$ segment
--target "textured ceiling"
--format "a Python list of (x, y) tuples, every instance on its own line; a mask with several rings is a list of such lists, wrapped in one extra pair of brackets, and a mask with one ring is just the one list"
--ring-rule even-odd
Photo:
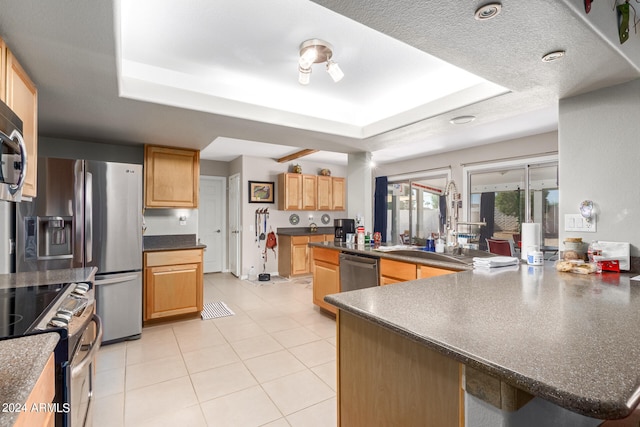
[[(491, 21), (479, 23), (473, 19), (473, 11), (484, 2), (384, 0), (317, 0), (316, 3), (508, 89), (510, 93), (413, 123), (369, 138), (361, 139), (210, 113), (119, 97), (113, 3), (106, 1), (63, 0), (0, 0), (0, 33), (38, 86), (40, 134), (44, 136), (131, 144), (148, 143), (203, 149), (211, 143), (220, 137), (340, 152), (372, 151), (377, 161), (393, 160), (415, 155), (441, 152), (556, 129), (557, 99), (639, 78), (640, 38), (631, 31), (631, 39), (621, 48), (615, 39), (615, 17), (608, 2), (594, 2), (590, 16), (584, 14), (582, 0), (502, 1), (503, 13)], [(565, 60), (549, 64), (540, 62), (541, 55), (556, 49), (566, 50)], [(463, 127), (452, 127), (449, 118), (464, 114), (478, 115), (477, 120)], [(220, 139), (236, 146), (240, 155), (243, 144)], [(169, 35), (179, 38), (181, 34), (168, 30)], [(236, 40), (221, 40), (232, 47)], [(237, 1), (238, 7), (246, 6), (249, 2)], [(384, 74), (382, 64), (376, 71)]]

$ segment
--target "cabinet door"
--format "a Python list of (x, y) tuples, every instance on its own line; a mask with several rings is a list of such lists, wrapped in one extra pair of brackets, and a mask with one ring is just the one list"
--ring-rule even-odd
[(0, 100), (6, 103), (6, 45), (3, 39), (0, 38)]
[(291, 236), (291, 275), (296, 275), (309, 273), (309, 247), (308, 249), (309, 238), (308, 234), (303, 236)]
[(323, 261), (315, 260), (313, 266), (313, 303), (335, 314), (337, 313), (337, 308), (325, 302), (324, 297), (330, 294), (338, 293), (340, 289), (340, 273), (339, 266)]
[(439, 268), (429, 266), (421, 265), (420, 268), (420, 278), (426, 278), (433, 277), (455, 273), (455, 271)]
[(199, 193), (199, 151), (164, 147), (145, 146), (145, 157), (144, 161), (145, 177), (145, 206), (151, 208), (197, 208)]
[(303, 183), (302, 188), (302, 210), (315, 210), (317, 203), (317, 181), (315, 175), (302, 175), (302, 179)]
[(303, 183), (301, 174), (285, 173), (278, 176), (278, 204), (280, 210), (302, 210), (302, 187)]
[(317, 210), (332, 210), (332, 178), (328, 176), (317, 176)]
[(336, 177), (332, 177), (332, 210), (345, 210), (346, 192), (346, 182), (345, 178)]
[(6, 56), (6, 103), (16, 114), (23, 121), (23, 136), (27, 151), (28, 158), (26, 179), (23, 188), (22, 195), (33, 197), (37, 196), (37, 162), (38, 158), (37, 125), (37, 90), (35, 86), (9, 49), (5, 48)]
[(152, 319), (198, 312), (202, 310), (202, 264), (184, 264), (147, 268), (145, 281), (146, 287), (146, 308), (145, 319)]
[(396, 279), (399, 281), (408, 281), (417, 279), (417, 268), (416, 264), (397, 261), (383, 258), (380, 263), (381, 276), (391, 279)]

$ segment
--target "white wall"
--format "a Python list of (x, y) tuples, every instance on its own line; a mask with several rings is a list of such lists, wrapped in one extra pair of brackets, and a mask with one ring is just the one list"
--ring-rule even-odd
[[(560, 241), (566, 236), (582, 237), (584, 241), (598, 240), (625, 241), (632, 243), (631, 256), (640, 256), (640, 228), (637, 222), (640, 217), (640, 169), (640, 79), (560, 101), (559, 120), (560, 219), (561, 228)], [(597, 205), (597, 233), (584, 233), (564, 232), (564, 213), (579, 214), (578, 206), (584, 199), (590, 199)]]
[[(331, 218), (331, 223), (325, 226), (333, 226), (333, 219), (347, 217), (346, 211), (282, 211), (277, 208), (278, 199), (280, 195), (277, 190), (278, 175), (289, 171), (291, 164), (301, 164), (303, 174), (317, 174), (320, 169), (327, 168), (331, 170), (333, 176), (346, 177), (346, 167), (342, 166), (316, 163), (299, 159), (289, 163), (279, 163), (273, 159), (242, 156), (242, 174), (241, 181), (242, 197), (242, 275), (247, 275), (249, 268), (253, 265), (259, 273), (263, 271), (263, 264), (260, 254), (264, 249), (264, 241), (260, 242), (260, 248), (255, 240), (255, 209), (269, 208), (269, 214), (268, 225), (275, 233), (279, 227), (293, 227), (289, 222), (290, 215), (294, 213), (299, 214), (300, 222), (296, 227), (308, 227), (311, 222), (315, 222), (320, 227), (324, 226), (319, 219), (326, 212)], [(248, 203), (248, 181), (273, 181), (276, 187), (274, 204)], [(274, 274), (278, 272), (278, 262), (272, 251), (268, 250), (265, 272)], [(234, 173), (234, 164), (230, 168), (230, 173)], [(313, 219), (308, 219), (311, 214)]]
[[(159, 235), (197, 234), (198, 230), (198, 209), (145, 209), (144, 216), (146, 228), (144, 236)], [(179, 217), (183, 215), (187, 217), (186, 225), (180, 225), (179, 221)]]
[(487, 162), (516, 157), (531, 156), (547, 153), (554, 153), (558, 151), (558, 132), (553, 132), (541, 134), (510, 140), (459, 150), (402, 161), (378, 166), (374, 171), (375, 176), (390, 176), (442, 168), (451, 167), (452, 178), (456, 183), (459, 191), (462, 191), (463, 175), (463, 164), (482, 162)]

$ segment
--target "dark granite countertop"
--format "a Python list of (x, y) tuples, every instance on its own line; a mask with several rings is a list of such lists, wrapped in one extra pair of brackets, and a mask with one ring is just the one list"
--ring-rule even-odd
[[(345, 253), (357, 254), (400, 261), (436, 267), (458, 271), (471, 270), (473, 265), (420, 258), (411, 256), (399, 255), (389, 252), (381, 251), (369, 246), (360, 246), (350, 243), (337, 243), (333, 242), (325, 242), (309, 243), (309, 246), (318, 247), (323, 247), (338, 250)], [(405, 247), (408, 249), (416, 249), (416, 247)]]
[(0, 288), (20, 287), (27, 286), (53, 284), (75, 282), (79, 282), (93, 280), (98, 268), (94, 267), (89, 267), (85, 268), (65, 269), (5, 274), (0, 274)]
[[(55, 333), (47, 333), (4, 340), (0, 340), (0, 404), (17, 404), (21, 405), (25, 403), (41, 374), (49, 357), (59, 340), (59, 335)], [(19, 415), (20, 411), (14, 411), (4, 407), (0, 412), (0, 427), (6, 427), (13, 426)]]
[(329, 234), (334, 235), (334, 227), (318, 227), (316, 232), (311, 232), (309, 227), (288, 227), (284, 228), (277, 228), (277, 235), (288, 235), (293, 236), (304, 235), (308, 235)]
[(550, 262), (540, 268), (523, 264), (484, 272), (477, 270), (326, 296), (325, 300), (339, 308), (371, 321), (451, 357), (464, 364), (491, 374), (516, 387), (577, 413), (600, 419), (624, 418), (638, 403), (640, 396), (640, 282), (630, 280), (630, 274), (609, 273), (585, 275), (557, 272)]
[(147, 252), (152, 251), (184, 250), (187, 249), (202, 249), (206, 248), (206, 245), (197, 242), (195, 234), (185, 234), (183, 235), (165, 235), (143, 236), (143, 251)]

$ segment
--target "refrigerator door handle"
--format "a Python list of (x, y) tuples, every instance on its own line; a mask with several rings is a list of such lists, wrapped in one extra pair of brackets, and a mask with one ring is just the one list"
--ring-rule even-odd
[(93, 283), (97, 286), (113, 284), (118, 283), (125, 282), (137, 279), (141, 275), (137, 274), (131, 274), (133, 275), (121, 276), (115, 278), (105, 279), (96, 279)]
[(92, 173), (86, 171), (85, 176), (85, 254), (85, 263), (88, 263), (92, 261), (93, 237), (93, 199), (92, 194), (93, 190), (92, 181)]

